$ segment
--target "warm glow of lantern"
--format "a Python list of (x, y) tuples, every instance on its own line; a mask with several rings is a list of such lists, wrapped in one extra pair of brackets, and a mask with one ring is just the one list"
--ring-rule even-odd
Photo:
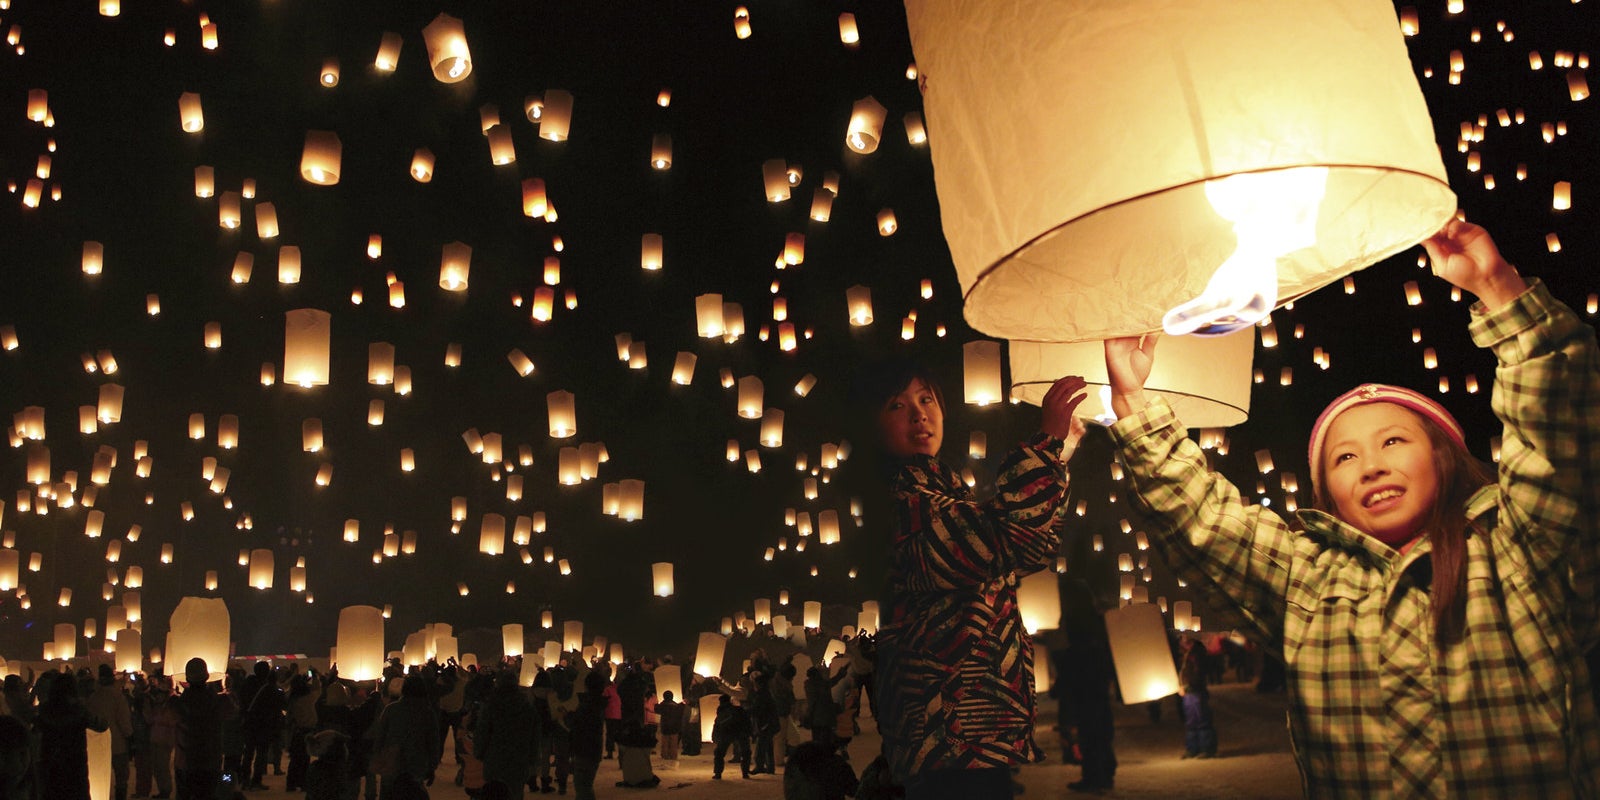
[(200, 95), (193, 92), (185, 92), (180, 95), (179, 101), (180, 119), (182, 130), (188, 133), (197, 133), (204, 129), (204, 119)]
[(856, 153), (867, 154), (875, 152), (880, 140), (887, 109), (873, 97), (869, 95), (855, 102), (848, 124), (845, 140), (848, 147)]
[(300, 168), (301, 176), (310, 183), (321, 185), (336, 185), (339, 181), (342, 157), (342, 145), (337, 134), (331, 131), (311, 130), (306, 133)]
[(455, 83), (463, 80), (471, 73), (472, 63), (462, 21), (442, 12), (422, 30), (428, 53), (429, 64), (435, 78), (442, 83)]

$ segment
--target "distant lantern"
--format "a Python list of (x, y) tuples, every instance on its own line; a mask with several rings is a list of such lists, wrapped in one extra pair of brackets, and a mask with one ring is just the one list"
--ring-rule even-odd
[(286, 382), (305, 387), (327, 385), (329, 378), (329, 360), (331, 329), (331, 314), (315, 309), (297, 309), (286, 312), (284, 377)]
[(266, 239), (275, 238), (280, 234), (277, 214), (274, 204), (267, 202), (262, 202), (255, 209), (257, 228), (257, 234), (259, 238)]
[(383, 400), (379, 398), (375, 398), (369, 401), (368, 412), (367, 417), (369, 425), (375, 427), (383, 425), (385, 417), (385, 405)]
[(414, 450), (410, 448), (402, 448), (400, 452), (400, 467), (403, 472), (411, 472), (415, 470), (416, 464)]
[(320, 452), (324, 445), (323, 431), (320, 419), (316, 418), (309, 418), (302, 421), (302, 447), (304, 452)]
[(515, 370), (520, 376), (525, 377), (531, 374), (535, 371), (535, 366), (531, 359), (518, 348), (513, 348), (508, 354), (507, 358)]
[(101, 424), (114, 424), (120, 422), (122, 415), (125, 393), (123, 386), (116, 384), (102, 384), (98, 391), (97, 415)]
[(853, 47), (859, 44), (860, 38), (856, 20), (854, 14), (846, 12), (839, 15), (838, 22), (840, 41), (847, 46)]
[(448, 291), (465, 291), (468, 287), (472, 253), (472, 247), (459, 241), (444, 244), (442, 251), (439, 283), (440, 287)]
[(76, 657), (76, 645), (77, 631), (76, 626), (70, 623), (59, 623), (54, 626), (53, 633), (53, 659), (69, 660)]
[(798, 265), (804, 262), (805, 250), (805, 234), (796, 232), (786, 233), (784, 250), (782, 259), (784, 264), (790, 266)]
[(698, 356), (694, 353), (689, 351), (680, 351), (675, 358), (671, 379), (673, 383), (680, 385), (691, 385)]
[(331, 131), (311, 130), (306, 133), (300, 168), (301, 176), (310, 183), (321, 185), (336, 185), (339, 181), (342, 156), (342, 145), (336, 133)]
[(721, 336), (725, 333), (725, 322), (723, 316), (723, 300), (720, 294), (711, 293), (697, 296), (695, 300), (697, 333), (704, 338), (715, 338)]
[(637, 521), (643, 517), (645, 497), (644, 492), (645, 485), (644, 481), (635, 479), (623, 479), (618, 486), (618, 517), (626, 521)]
[(549, 207), (546, 189), (544, 181), (539, 178), (526, 178), (521, 183), (521, 190), (524, 215), (531, 218), (542, 218), (548, 213)]
[(515, 148), (510, 128), (506, 125), (496, 124), (488, 129), (485, 134), (489, 147), (492, 164), (498, 166), (510, 164), (516, 161)]
[(831, 208), (835, 195), (824, 187), (819, 187), (814, 191), (813, 199), (809, 215), (812, 220), (819, 222), (828, 222), (831, 216)]
[(557, 471), (558, 482), (563, 485), (576, 485), (582, 483), (578, 447), (561, 447), (558, 452)]
[(254, 256), (251, 252), (241, 251), (235, 257), (230, 274), (230, 279), (234, 284), (248, 284), (253, 273)]
[(179, 101), (180, 119), (182, 130), (189, 133), (197, 133), (204, 129), (204, 120), (200, 94), (192, 92), (185, 92), (180, 95)]
[(694, 673), (703, 677), (721, 676), (727, 641), (723, 635), (712, 632), (701, 632), (698, 637), (696, 656), (694, 664)]
[(674, 595), (673, 564), (669, 562), (657, 562), (652, 564), (652, 593), (658, 597), (668, 597)]
[(811, 373), (807, 373), (797, 382), (794, 390), (797, 395), (801, 397), (806, 397), (815, 386), (817, 382), (816, 376)]
[(394, 32), (384, 32), (381, 37), (379, 47), (374, 62), (375, 68), (381, 72), (392, 72), (397, 68), (399, 54), (403, 43), (401, 35)]
[[(1163, 348), (1146, 383), (1146, 390), (1166, 399), (1184, 425), (1191, 427), (1225, 427), (1242, 423), (1248, 418), (1255, 336), (1248, 328), (1223, 337), (1165, 336), (1159, 346)], [(1108, 387), (1101, 341), (1068, 344), (1014, 341), (1008, 343), (1012, 395), (1030, 404), (1039, 404), (1054, 381), (1062, 375), (1073, 374), (1082, 375), (1094, 387)], [(1103, 417), (1113, 412), (1093, 396), (1077, 410), (1081, 417)]]
[(499, 555), (505, 552), (505, 519), (503, 515), (490, 513), (483, 516), (480, 529), (479, 552), (491, 555)]
[(662, 269), (664, 263), (663, 238), (661, 234), (655, 233), (644, 233), (641, 240), (641, 269), (654, 271)]
[(104, 261), (104, 249), (102, 243), (95, 241), (85, 241), (82, 248), (81, 267), (83, 273), (89, 275), (98, 275), (102, 273)]
[(736, 37), (741, 40), (749, 38), (752, 34), (750, 15), (748, 8), (744, 6), (740, 6), (735, 9), (734, 26)]
[(549, 89), (545, 92), (543, 110), (539, 123), (539, 136), (544, 139), (558, 142), (565, 141), (569, 135), (575, 97), (570, 92), (560, 89)]
[(893, 235), (898, 229), (898, 224), (897, 219), (892, 209), (888, 208), (883, 208), (877, 214), (877, 227), (880, 235), (885, 237)]
[(285, 245), (278, 248), (278, 283), (289, 285), (300, 283), (302, 266), (301, 252), (298, 246)]
[(567, 438), (576, 434), (575, 399), (573, 393), (562, 390), (556, 390), (547, 394), (547, 406), (549, 435), (553, 438)]
[(319, 76), (319, 81), (321, 85), (327, 88), (337, 87), (340, 79), (340, 66), (337, 57), (329, 57), (324, 59)]
[(748, 419), (758, 419), (762, 417), (764, 402), (764, 388), (760, 378), (752, 375), (739, 378), (738, 383), (737, 410), (740, 417)]
[(840, 529), (837, 510), (831, 509), (824, 509), (819, 513), (817, 530), (819, 543), (824, 545), (837, 544), (840, 540)]
[(251, 587), (260, 590), (271, 589), (273, 585), (274, 571), (274, 554), (271, 549), (263, 548), (258, 548), (250, 551), (248, 580)]
[(442, 83), (455, 83), (465, 79), (471, 73), (472, 63), (462, 21), (442, 12), (422, 30), (428, 53), (429, 63), (435, 78)]
[(204, 577), (204, 581), (205, 589), (209, 591), (215, 591), (218, 587), (218, 574), (216, 570), (206, 570)]
[(964, 386), (965, 402), (972, 405), (985, 406), (1000, 402), (1005, 397), (1001, 377), (1001, 343), (993, 340), (977, 340), (963, 344)]
[(219, 349), (222, 345), (222, 331), (220, 322), (212, 321), (205, 324), (203, 333), (204, 335), (203, 341), (205, 349)]
[(652, 141), (650, 162), (652, 167), (657, 170), (668, 170), (672, 164), (672, 136), (668, 133), (658, 133), (653, 135)]
[[(1457, 208), (1392, 4), (1348, 1), (1303, 6), (1208, 3), (1203, 13), (1160, 16), (1172, 28), (1157, 35), (1177, 48), (1161, 58), (1133, 59), (1112, 77), (1094, 67), (1102, 53), (1139, 49), (1150, 41), (1150, 26), (1127, 26), (1127, 10), (1118, 4), (1083, 7), (1009, 0), (1003, 12), (992, 5), (914, 1), (907, 4), (908, 30), (926, 86), (924, 112), (938, 124), (931, 152), (943, 219), (971, 327), (998, 338), (1044, 341), (1087, 341), (1156, 330), (1224, 332), (1254, 322), (1274, 307), (1405, 249), (1438, 230)], [(1093, 106), (1117, 121), (1063, 155), (1060, 136), (1078, 110)], [(1016, 30), (1043, 31), (1024, 65), (1011, 57)], [(1358, 66), (1335, 75), (1317, 67), (1328, 58)], [(1180, 62), (1189, 78), (1172, 81), (1172, 65)], [(1260, 63), (1286, 65), (1263, 79)], [(1107, 286), (1119, 287), (1116, 302), (1107, 302)], [(989, 25), (998, 14), (1013, 24)]]
[(1566, 77), (1570, 99), (1574, 102), (1578, 102), (1587, 98), (1590, 93), (1584, 72), (1580, 69), (1574, 68), (1568, 70)]
[(419, 183), (427, 183), (431, 181), (434, 173), (435, 163), (435, 155), (427, 148), (418, 148), (413, 155), (410, 168), (410, 176)]
[(786, 163), (783, 158), (767, 159), (762, 166), (764, 191), (768, 201), (774, 203), (782, 202), (788, 200), (791, 196)]
[(871, 324), (873, 320), (873, 312), (870, 288), (862, 285), (853, 285), (846, 290), (846, 296), (849, 319), (852, 326), (863, 326)]
[(986, 458), (987, 448), (987, 441), (986, 434), (982, 431), (972, 431), (969, 436), (969, 457), (975, 460), (981, 460)]
[(214, 168), (210, 166), (196, 166), (195, 171), (195, 195), (199, 198), (208, 198), (213, 196), (215, 192)]
[(1552, 204), (1552, 209), (1558, 211), (1570, 210), (1571, 206), (1571, 186), (1570, 182), (1564, 181), (1559, 181), (1554, 184)]
[(854, 102), (846, 133), (846, 144), (852, 151), (863, 154), (874, 153), (879, 144), (887, 109), (871, 95)]
[(803, 626), (808, 629), (817, 629), (821, 627), (821, 603), (818, 601), (806, 601), (803, 605)]
[[(35, 122), (44, 122), (50, 115), (48, 104), (48, 91), (43, 89), (33, 89), (28, 91), (27, 118)], [(15, 25), (12, 30), (14, 39), (16, 30)], [(12, 40), (12, 44), (17, 43)], [(182, 101), (180, 99), (180, 108)]]
[(239, 193), (231, 190), (222, 192), (219, 197), (218, 212), (218, 220), (221, 227), (228, 229), (237, 229), (241, 223), (241, 199)]
[(225, 602), (219, 598), (191, 597), (182, 598), (170, 617), (165, 652), (167, 664), (183, 665), (193, 658), (204, 659), (211, 679), (218, 680), (225, 673), (232, 648), (231, 618)]
[(920, 111), (909, 111), (902, 118), (908, 141), (912, 146), (919, 146), (927, 142), (927, 134)]
[(764, 447), (775, 448), (781, 447), (783, 443), (783, 431), (784, 413), (781, 409), (773, 408), (767, 408), (761, 416), (760, 442)]

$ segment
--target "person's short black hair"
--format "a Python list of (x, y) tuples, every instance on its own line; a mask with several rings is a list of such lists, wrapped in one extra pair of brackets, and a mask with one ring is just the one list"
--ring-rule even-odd
[(904, 390), (913, 380), (920, 379), (930, 388), (942, 411), (947, 407), (939, 381), (927, 365), (917, 360), (900, 356), (895, 356), (867, 364), (859, 370), (853, 382), (850, 394), (851, 404), (857, 415), (875, 420), (875, 415), (889, 399)]

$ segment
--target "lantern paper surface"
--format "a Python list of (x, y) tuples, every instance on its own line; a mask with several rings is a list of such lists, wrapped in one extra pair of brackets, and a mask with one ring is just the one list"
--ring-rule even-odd
[[(1406, 248), (1439, 229), (1456, 207), (1392, 4), (1381, 0), (1291, 3), (1170, 0), (1135, 7), (1109, 0), (1073, 4), (911, 0), (906, 15), (917, 63), (926, 80), (924, 102), (945, 232), (966, 300), (965, 317), (974, 328), (997, 337), (1046, 341), (1083, 341), (1157, 330), (1166, 311), (1196, 298), (1239, 243), (1234, 226), (1207, 201), (1206, 182), (1227, 176), (1303, 167), (1328, 167), (1313, 242), (1277, 259), (1275, 304), (1286, 302)], [(1018, 57), (1017, 32), (1029, 30), (1027, 57)]]
[(341, 609), (338, 621), (336, 645), (340, 677), (358, 681), (375, 680), (381, 676), (384, 663), (384, 628), (382, 610), (373, 606), (357, 605)]
[[(1254, 332), (1247, 328), (1222, 337), (1162, 336), (1145, 390), (1166, 400), (1186, 427), (1225, 427), (1242, 423), (1248, 418), (1254, 347)], [(1081, 375), (1091, 385), (1091, 396), (1077, 408), (1079, 416), (1102, 417), (1111, 413), (1101, 397), (1093, 396), (1097, 386), (1103, 395), (1109, 388), (1103, 345), (1098, 341), (1073, 343), (1010, 342), (1008, 348), (1013, 397), (1038, 406), (1054, 381), (1065, 375)]]
[(712, 632), (700, 632), (698, 640), (696, 658), (694, 664), (694, 673), (703, 677), (720, 676), (722, 669), (727, 641), (725, 637), (720, 634)]
[(174, 666), (174, 670), (181, 671), (190, 658), (199, 657), (205, 661), (211, 681), (222, 679), (226, 667), (231, 641), (231, 622), (226, 603), (220, 598), (183, 597), (170, 617), (167, 636), (166, 661)]
[(1146, 603), (1137, 603), (1107, 612), (1104, 619), (1124, 704), (1135, 705), (1166, 697), (1178, 691), (1178, 681), (1161, 613), (1156, 606)]

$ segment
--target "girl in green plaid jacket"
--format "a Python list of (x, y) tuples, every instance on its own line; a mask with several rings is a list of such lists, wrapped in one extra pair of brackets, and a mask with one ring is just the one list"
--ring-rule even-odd
[(1107, 341), (1106, 356), (1118, 421), (1111, 429), (1151, 528), (1147, 531), (1175, 573), (1200, 589), (1211, 610), (1262, 643), (1288, 666), (1290, 731), (1308, 797), (1600, 797), (1600, 728), (1584, 653), (1600, 641), (1596, 526), (1600, 473), (1600, 357), (1593, 332), (1538, 281), (1525, 282), (1482, 228), (1455, 219), (1424, 244), (1437, 275), (1476, 296), (1469, 333), (1499, 359), (1491, 405), (1505, 427), (1497, 476), (1468, 455), (1460, 426), (1436, 401), (1404, 388), (1367, 384), (1335, 400), (1314, 425), (1309, 450), (1317, 509), (1299, 512), (1295, 525), (1247, 499), (1208, 467), (1167, 404), (1143, 396), (1155, 348), (1154, 337)]

